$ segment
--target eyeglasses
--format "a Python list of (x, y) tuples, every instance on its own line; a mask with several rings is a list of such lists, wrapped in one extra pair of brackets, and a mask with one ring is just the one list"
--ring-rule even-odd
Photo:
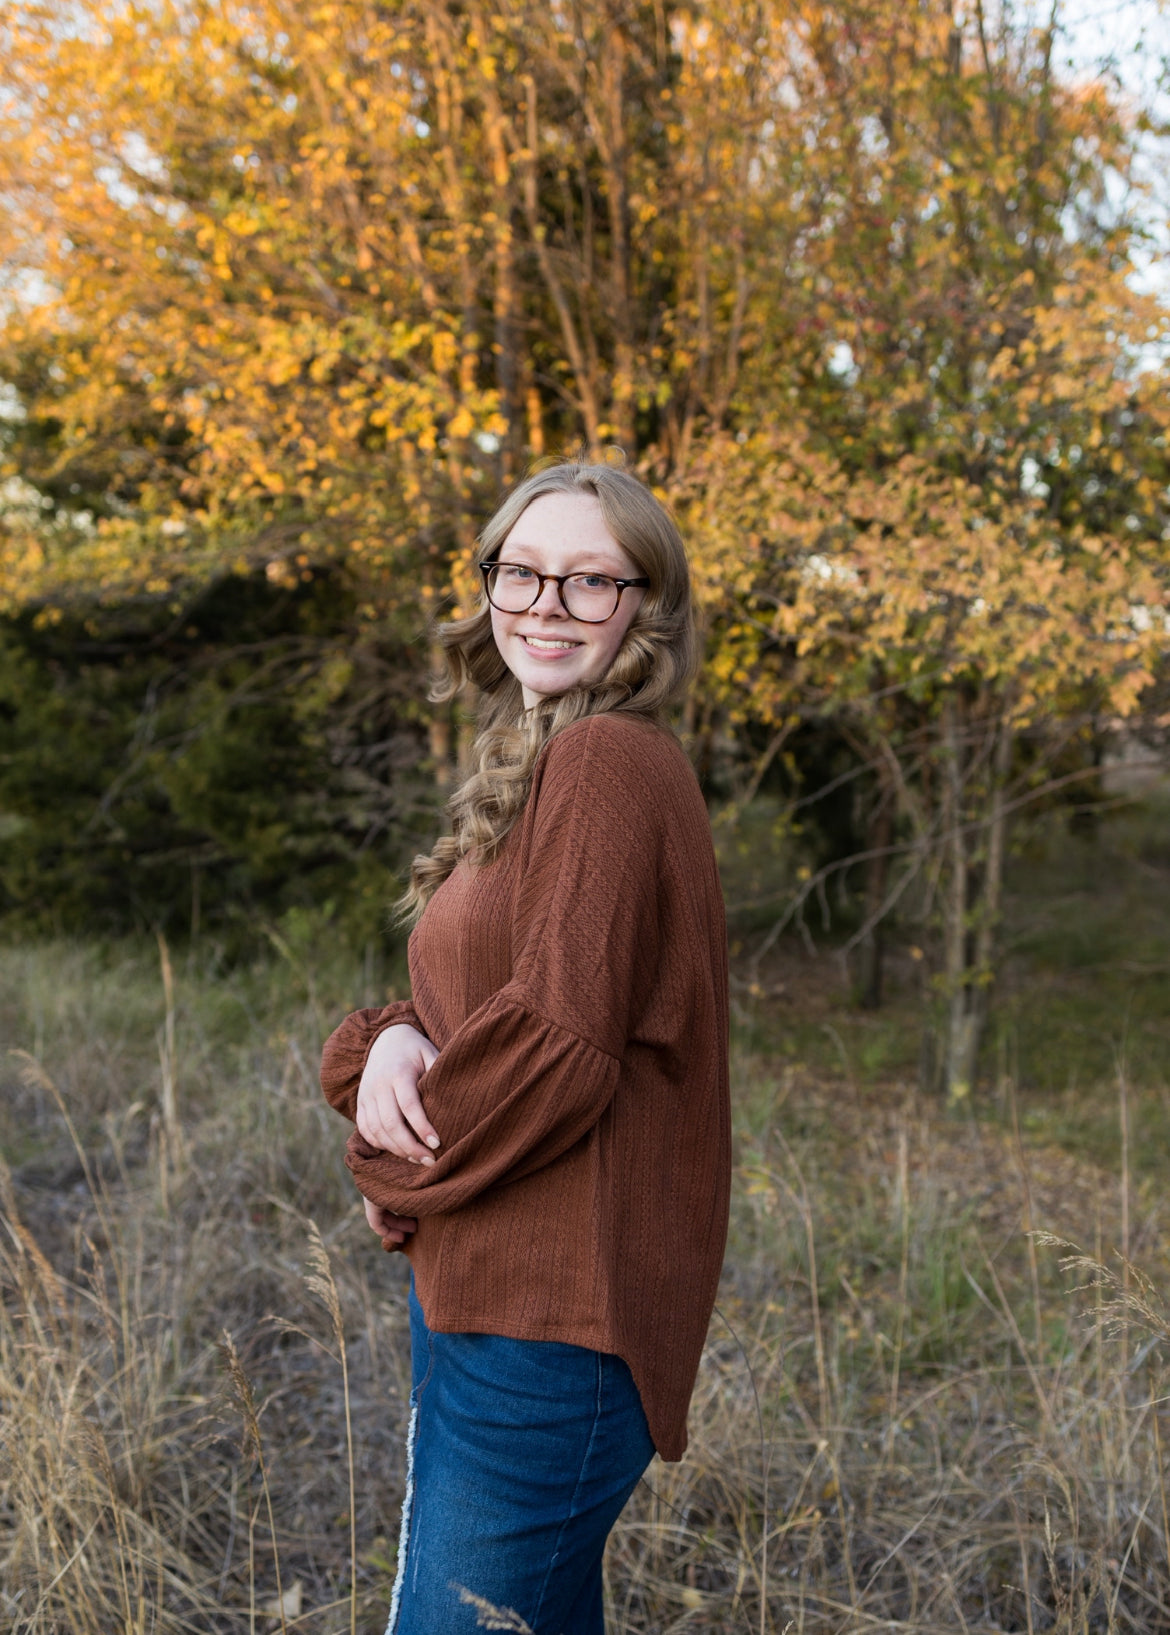
[(583, 623), (603, 623), (616, 614), (622, 592), (629, 587), (649, 587), (650, 578), (616, 579), (605, 574), (587, 572), (563, 576), (541, 574), (527, 565), (499, 562), (480, 563), (488, 600), (497, 610), (512, 613), (525, 612), (537, 602), (547, 582), (555, 583), (561, 605), (569, 616)]

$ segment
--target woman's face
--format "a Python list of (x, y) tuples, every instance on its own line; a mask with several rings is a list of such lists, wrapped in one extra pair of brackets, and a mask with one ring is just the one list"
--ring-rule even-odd
[[(535, 603), (524, 612), (510, 613), (491, 607), (492, 633), (506, 666), (521, 684), (525, 709), (544, 698), (599, 681), (611, 664), (646, 592), (637, 586), (622, 591), (616, 612), (603, 623), (591, 624), (572, 618), (563, 606), (555, 583), (547, 582)], [(642, 577), (639, 568), (611, 535), (597, 499), (589, 494), (554, 492), (539, 496), (526, 508), (498, 550), (496, 560), (529, 568), (537, 573), (561, 576), (592, 572), (618, 579)]]

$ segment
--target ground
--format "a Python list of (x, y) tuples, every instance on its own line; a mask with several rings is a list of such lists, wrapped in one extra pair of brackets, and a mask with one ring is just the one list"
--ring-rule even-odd
[[(1167, 1160), (1170, 858), (1160, 851), (1165, 815), (1154, 802), (1076, 836), (1057, 822), (1017, 843), (983, 1084), (966, 1105), (950, 1110), (917, 1084), (925, 968), (909, 925), (891, 935), (887, 1006), (873, 1014), (854, 1007), (829, 926), (786, 937), (756, 970), (750, 960), (771, 909), (743, 902), (752, 882), (725, 856), (733, 935), (736, 1180), (727, 1266), (691, 1413), (692, 1447), (680, 1465), (653, 1465), (615, 1534), (608, 1564), (611, 1630), (631, 1635), (689, 1631), (1156, 1631), (1170, 1627), (1164, 1412), (1170, 1241), (1161, 1182)], [(169, 1010), (155, 941), (10, 947), (0, 955), (0, 1019), (10, 1048), (0, 1106), (4, 1236), (0, 1333), (0, 1599), (14, 1633), (381, 1629), (394, 1565), (408, 1368), (402, 1260), (382, 1255), (361, 1221), (340, 1157), (342, 1130), (313, 1083), (319, 1041), (344, 1010), (402, 989), (401, 963), (331, 945), (326, 927), (282, 928), (273, 956), (225, 968), (212, 941), (175, 951)]]

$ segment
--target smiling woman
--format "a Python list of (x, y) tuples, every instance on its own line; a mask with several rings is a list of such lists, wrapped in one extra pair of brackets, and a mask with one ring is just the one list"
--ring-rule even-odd
[(346, 1157), (385, 1248), (405, 1248), (412, 1262), (412, 1415), (392, 1635), (471, 1635), (477, 1601), (511, 1609), (537, 1635), (600, 1635), (603, 1629), (601, 1560), (608, 1532), (654, 1451), (677, 1460), (686, 1446), (686, 1413), (722, 1264), (730, 1180), (726, 952), (723, 909), (706, 810), (692, 771), (664, 716), (690, 677), (694, 648), (688, 564), (674, 521), (639, 481), (615, 468), (562, 463), (521, 483), (484, 530), (478, 555), (486, 596), (478, 613), (441, 631), (450, 669), (448, 693), (471, 680), (479, 687), (481, 719), (473, 773), (451, 802), (453, 832), (416, 863), (406, 905), (418, 918), (410, 942), (412, 1000), (349, 1016), (326, 1045), (321, 1081), (331, 1103), (356, 1123)]
[(492, 636), (509, 670), (521, 684), (524, 707), (530, 710), (540, 699), (599, 682), (613, 662), (651, 582), (613, 537), (598, 499), (586, 492), (553, 492), (534, 499), (500, 547), (507, 560), (481, 564), (491, 611)]
[[(519, 484), (484, 527), (475, 558), (489, 594), (473, 616), (440, 626), (436, 632), (449, 672), (434, 694), (439, 701), (471, 688), (477, 693), (479, 730), (472, 752), (473, 773), (450, 802), (453, 833), (441, 839), (428, 856), (416, 857), (404, 906), (413, 918), (464, 855), (489, 863), (517, 819), (528, 797), (537, 760), (554, 737), (587, 715), (616, 712), (662, 723), (689, 683), (698, 660), (687, 555), (674, 520), (646, 486), (619, 467), (565, 462), (548, 466)], [(627, 585), (612, 616), (594, 624), (576, 617), (550, 580), (589, 569)], [(497, 593), (492, 564), (510, 562), (546, 580), (524, 612), (505, 612), (492, 602), (519, 603)]]

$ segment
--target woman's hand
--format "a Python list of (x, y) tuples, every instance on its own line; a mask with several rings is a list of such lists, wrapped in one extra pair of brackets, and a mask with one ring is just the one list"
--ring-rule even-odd
[(367, 1223), (380, 1236), (384, 1250), (393, 1250), (401, 1247), (407, 1236), (417, 1230), (417, 1219), (397, 1216), (366, 1198), (364, 1202)]
[(416, 1086), (419, 1078), (440, 1054), (428, 1038), (408, 1024), (394, 1024), (378, 1036), (370, 1050), (358, 1089), (355, 1123), (362, 1137), (374, 1147), (417, 1163), (428, 1165), (435, 1163), (430, 1149), (438, 1148), (441, 1140), (426, 1116)]

